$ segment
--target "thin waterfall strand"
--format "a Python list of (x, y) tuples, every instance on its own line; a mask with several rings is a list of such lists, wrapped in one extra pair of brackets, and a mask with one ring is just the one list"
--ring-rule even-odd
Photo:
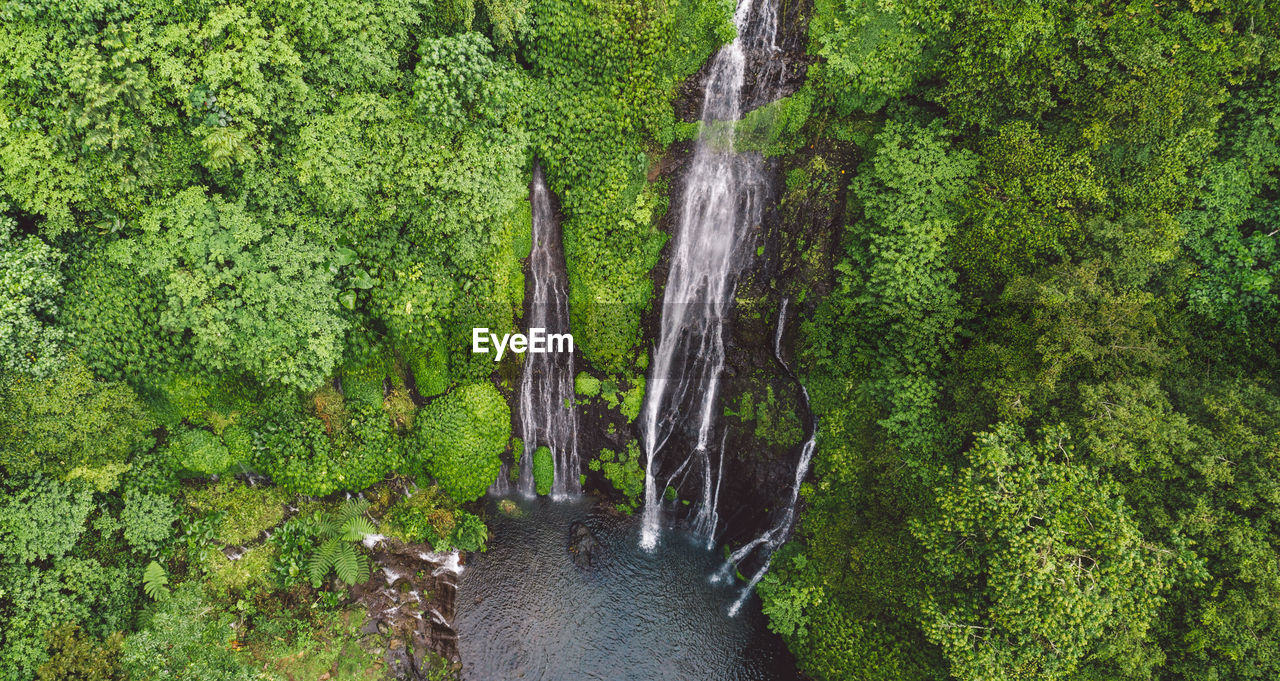
[[(729, 609), (728, 613), (731, 617), (736, 615), (770, 567), (774, 552), (786, 541), (794, 524), (801, 485), (807, 474), (816, 448), (818, 425), (816, 418), (811, 418), (809, 435), (802, 447), (796, 468), (789, 501), (782, 515), (775, 524), (759, 536), (733, 552), (713, 581), (723, 581), (729, 579), (734, 567), (754, 551), (759, 550), (765, 554), (764, 561), (750, 579), (739, 597)], [(774, 353), (777, 360), (791, 377), (797, 378), (782, 356), (781, 343), (784, 331), (788, 298), (782, 298), (774, 339)], [(802, 384), (801, 389), (803, 403), (806, 411), (810, 410), (809, 394)]]
[[(527, 497), (535, 494), (532, 463), (538, 447), (549, 447), (554, 459), (553, 499), (581, 493), (576, 410), (574, 406), (574, 360), (571, 352), (526, 353), (518, 396), (519, 415), (524, 448), (521, 458), (516, 489)], [(535, 165), (531, 194), (532, 220), (532, 244), (529, 267), (532, 291), (526, 323), (527, 329), (542, 328), (548, 334), (569, 334), (568, 290), (559, 230), (541, 168)], [(505, 469), (491, 490), (498, 494), (511, 492)]]

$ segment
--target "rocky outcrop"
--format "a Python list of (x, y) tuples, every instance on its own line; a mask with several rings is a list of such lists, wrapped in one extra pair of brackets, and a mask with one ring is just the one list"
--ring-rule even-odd
[(457, 576), (460, 570), (458, 554), (433, 554), (426, 545), (411, 545), (388, 539), (378, 545), (372, 555), (374, 573), (367, 582), (350, 587), (353, 598), (364, 606), (369, 616), (363, 628), (366, 634), (381, 634), (387, 638), (384, 656), (389, 677), (401, 681), (423, 681), (444, 670), (456, 677), (462, 667), (453, 622), (456, 609)]

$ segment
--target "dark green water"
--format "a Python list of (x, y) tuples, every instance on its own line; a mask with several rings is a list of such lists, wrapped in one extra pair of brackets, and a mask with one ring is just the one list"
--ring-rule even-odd
[[(560, 502), (514, 497), (522, 517), (508, 517), (496, 512), (496, 502), (490, 498), (488, 520), (495, 534), (487, 552), (474, 557), (460, 577), (456, 626), (459, 635), (465, 681), (543, 680), (659, 681), (691, 680), (790, 681), (797, 678), (792, 658), (778, 638), (767, 631), (758, 600), (754, 596), (737, 617), (727, 617), (728, 609), (740, 593), (741, 585), (713, 585), (709, 578), (721, 565), (718, 552), (704, 551), (695, 540), (673, 532), (664, 535), (662, 543), (652, 554), (639, 549), (639, 518), (618, 518), (597, 510), (587, 498)], [(567, 550), (570, 524), (582, 520), (602, 543), (591, 568), (577, 568)]]

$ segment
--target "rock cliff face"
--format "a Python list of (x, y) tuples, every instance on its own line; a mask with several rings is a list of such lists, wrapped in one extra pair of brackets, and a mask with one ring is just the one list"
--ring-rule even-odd
[[(773, 510), (789, 496), (799, 450), (806, 437), (810, 415), (805, 413), (798, 385), (775, 357), (775, 340), (782, 298), (790, 300), (779, 345), (784, 359), (795, 368), (794, 353), (801, 324), (829, 284), (833, 248), (838, 241), (847, 177), (833, 176), (822, 156), (831, 151), (806, 149), (795, 154), (765, 161), (772, 191), (761, 223), (749, 226), (746, 249), (751, 254), (740, 273), (732, 315), (725, 327), (727, 364), (721, 388), (717, 441), (723, 443), (724, 458), (717, 543), (740, 544), (773, 524)], [(640, 443), (640, 419), (629, 413), (623, 399), (636, 383), (625, 378), (612, 385), (608, 376), (595, 376), (605, 382), (604, 392), (616, 391), (616, 397), (579, 400), (579, 446), (584, 464), (605, 448), (621, 455), (631, 442)], [(764, 70), (781, 68), (782, 96), (793, 94), (803, 83), (807, 66), (807, 1), (782, 2), (778, 44), (784, 55), (748, 54), (744, 106), (750, 110), (763, 104), (766, 96), (752, 87)], [(682, 189), (694, 142), (679, 141), (650, 169), (650, 180), (669, 181), (673, 207)], [(661, 325), (659, 303), (667, 279), (672, 238), (653, 273), (655, 300), (642, 322), (644, 353), (651, 351)], [(707, 68), (684, 83), (675, 103), (678, 116), (690, 124), (699, 120)], [(628, 501), (602, 473), (584, 468), (586, 491), (599, 493), (613, 503)], [(691, 476), (676, 486), (678, 515), (693, 511), (703, 482)], [(666, 447), (691, 448), (694, 434), (687, 430), (675, 432)], [(678, 229), (676, 210), (669, 210), (658, 226), (673, 238)], [(593, 372), (580, 354), (574, 364)], [(513, 424), (519, 417), (513, 404)], [(777, 83), (777, 73), (766, 79)]]
[[(752, 254), (740, 274), (732, 314), (725, 327), (727, 363), (721, 388), (718, 434), (724, 456), (716, 543), (738, 545), (773, 524), (773, 510), (789, 496), (799, 450), (806, 436), (810, 415), (804, 411), (799, 386), (775, 357), (775, 340), (782, 298), (790, 299), (779, 346), (785, 360), (792, 364), (799, 326), (829, 281), (832, 250), (837, 239), (843, 204), (843, 183), (832, 177), (811, 149), (789, 157), (767, 159), (766, 167), (772, 189), (761, 224), (749, 226), (747, 250)], [(784, 52), (783, 97), (801, 87), (807, 67), (805, 9), (800, 2), (783, 3), (778, 43)], [(654, 172), (671, 180), (673, 200), (680, 191), (692, 150), (692, 142), (676, 143)], [(687, 81), (676, 104), (678, 114), (687, 122), (698, 120), (706, 69)], [(763, 96), (752, 88), (761, 70), (779, 63), (775, 55), (748, 54), (748, 84), (743, 96), (747, 109), (764, 103)], [(645, 343), (651, 346), (660, 325), (656, 304), (644, 321)], [(676, 489), (679, 499), (697, 500), (702, 481), (690, 478)], [(667, 280), (667, 254), (652, 275), (659, 296)], [(691, 447), (695, 434), (687, 430), (674, 435), (668, 447)], [(674, 237), (678, 227), (674, 210), (663, 218), (661, 228)], [(815, 191), (815, 185), (825, 185), (826, 195)], [(794, 187), (787, 187), (786, 176), (792, 176)], [(675, 508), (692, 510), (692, 504)]]
[(351, 587), (351, 597), (367, 609), (368, 618), (363, 631), (367, 634), (380, 634), (388, 637), (384, 655), (389, 678), (408, 681), (436, 678), (446, 672), (455, 677), (462, 667), (453, 623), (456, 609), (457, 576), (459, 570), (457, 554), (434, 554), (427, 545), (410, 545), (394, 540), (385, 540), (378, 545), (372, 556), (375, 573), (368, 581)]

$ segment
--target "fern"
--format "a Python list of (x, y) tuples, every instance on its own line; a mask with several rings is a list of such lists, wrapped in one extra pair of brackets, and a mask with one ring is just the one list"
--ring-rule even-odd
[(361, 498), (349, 498), (340, 506), (337, 515), (337, 523), (341, 525), (354, 518), (363, 517), (371, 504), (365, 499)]
[(351, 543), (341, 543), (334, 557), (334, 568), (339, 580), (348, 585), (352, 585), (367, 580), (371, 574), (367, 557), (357, 552)]
[(309, 574), (314, 588), (320, 587), (326, 574), (335, 563), (335, 559), (339, 544), (336, 540), (330, 539), (319, 546), (310, 558), (308, 565)]
[(358, 552), (353, 543), (376, 531), (375, 525), (365, 514), (370, 506), (367, 500), (357, 498), (345, 500), (335, 513), (322, 519), (316, 526), (317, 539), (321, 542), (309, 559), (307, 564), (308, 574), (314, 588), (319, 588), (330, 569), (334, 570), (339, 580), (349, 586), (367, 580), (371, 571), (368, 557)]
[(168, 586), (168, 577), (165, 568), (154, 560), (148, 564), (143, 573), (142, 582), (145, 594), (153, 600), (161, 600), (168, 597), (170, 593)]
[(361, 541), (366, 536), (374, 533), (376, 528), (370, 520), (362, 516), (348, 519), (343, 526), (340, 535), (342, 539), (349, 541)]

